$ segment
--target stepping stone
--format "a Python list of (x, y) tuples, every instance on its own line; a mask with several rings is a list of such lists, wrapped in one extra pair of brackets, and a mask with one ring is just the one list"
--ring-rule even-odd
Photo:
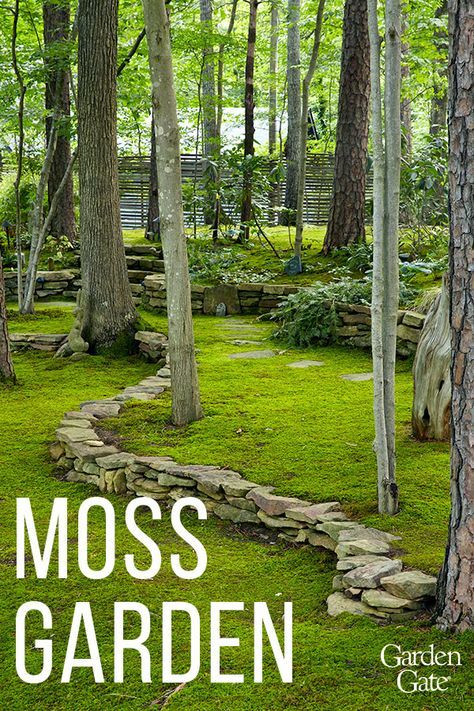
[(234, 359), (262, 359), (274, 357), (276, 355), (273, 351), (269, 350), (259, 350), (255, 351), (251, 351), (239, 353), (231, 354), (230, 353), (229, 358)]
[(324, 362), (320, 361), (310, 360), (303, 360), (287, 364), (287, 367), (301, 369), (312, 367), (317, 367), (324, 366)]
[(358, 373), (354, 374), (346, 374), (339, 377), (347, 381), (360, 382), (369, 381), (373, 379), (373, 373)]
[(262, 341), (254, 340), (238, 340), (239, 339), (236, 340), (228, 341), (234, 345), (238, 346), (247, 345), (262, 345)]

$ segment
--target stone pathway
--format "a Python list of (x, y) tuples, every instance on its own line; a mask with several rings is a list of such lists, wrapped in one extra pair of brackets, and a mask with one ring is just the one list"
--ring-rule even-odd
[(298, 361), (288, 364), (287, 363), (287, 367), (299, 369), (303, 369), (311, 367), (319, 367), (324, 366), (324, 362), (320, 361), (310, 360), (302, 360)]

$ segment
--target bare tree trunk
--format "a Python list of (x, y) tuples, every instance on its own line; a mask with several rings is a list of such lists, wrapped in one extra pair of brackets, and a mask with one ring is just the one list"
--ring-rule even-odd
[(401, 49), (400, 44), (400, 0), (387, 0), (385, 19), (385, 146), (383, 135), (382, 100), (380, 68), (381, 62), (377, 14), (377, 0), (369, 0), (369, 21), (371, 72), (374, 159), (374, 206), (373, 229), (374, 258), (372, 308), (372, 343), (374, 378), (374, 397), (375, 445), (378, 475), (378, 507), (380, 513), (396, 514), (398, 507), (398, 488), (396, 482), (395, 436), (395, 371), (398, 300), (398, 227), (401, 139), (400, 108)]
[(195, 355), (188, 262), (183, 214), (179, 134), (168, 19), (164, 0), (143, 0), (148, 46), (157, 149), (157, 168), (159, 177), (159, 201), (161, 208), (161, 228), (166, 277), (169, 345), (172, 386), (172, 410), (173, 422), (177, 425), (185, 425), (202, 417), (197, 370)]
[(18, 40), (18, 26), (20, 11), (20, 4), (19, 0), (15, 0), (13, 15), (12, 40), (11, 45), (12, 65), (19, 89), (18, 116), (18, 135), (17, 158), (17, 169), (14, 184), (16, 215), (15, 242), (17, 257), (17, 281), (18, 305), (21, 307), (23, 295), (23, 267), (21, 234), (22, 228), (21, 217), (20, 189), (23, 172), (24, 146), (24, 112), (25, 104), (26, 86), (18, 60), (17, 48)]
[(0, 383), (11, 382), (15, 383), (15, 376), (13, 364), (11, 356), (10, 346), (8, 333), (6, 305), (5, 290), (3, 272), (3, 263), (1, 253), (0, 255)]
[[(443, 62), (438, 64), (434, 67), (433, 90), (433, 96), (431, 101), (430, 122), (429, 134), (433, 136), (437, 136), (446, 130), (447, 112), (447, 103), (448, 99), (447, 92), (447, 88), (443, 80), (446, 76), (446, 69)], [(440, 52), (444, 51), (448, 42), (448, 35), (444, 28), (437, 28), (435, 32), (434, 41), (435, 45)], [(446, 15), (448, 10), (447, 5), (447, 0), (443, 0), (435, 13), (435, 17), (439, 19)]]
[(327, 230), (323, 248), (325, 254), (340, 247), (365, 240), (365, 199), (369, 118), (370, 80), (369, 42), (367, 12), (367, 0), (346, 0), (345, 7), (338, 115), (333, 189)]
[(451, 347), (449, 316), (449, 295), (448, 286), (445, 277), (442, 289), (428, 312), (417, 349), (413, 366), (414, 386), (414, 393), (412, 415), (412, 426), (413, 434), (417, 439), (424, 440), (428, 439), (443, 440), (449, 439), (450, 431), (451, 383), (450, 373)]
[(474, 304), (473, 263), (474, 215), (472, 173), (474, 166), (474, 146), (472, 138), (472, 127), (474, 119), (474, 98), (472, 90), (474, 78), (474, 22), (471, 0), (449, 0), (450, 35), (450, 58), (449, 121), (450, 155), (449, 166), (451, 234), (450, 245), (450, 309), (452, 352), (451, 372), (452, 388), (451, 512), (445, 561), (439, 577), (438, 592), (438, 627), (459, 632), (474, 628), (474, 451), (472, 439), (474, 428)]
[(308, 128), (309, 99), (311, 84), (316, 68), (319, 52), (325, 0), (319, 0), (313, 44), (308, 70), (303, 80), (302, 95), (302, 105), (300, 135), (299, 167), (298, 182), (297, 210), (296, 215), (296, 230), (294, 251), (294, 255), (299, 261), (299, 271), (302, 271), (302, 265), (301, 261), (302, 253), (303, 229), (303, 220), (304, 198), (306, 179), (306, 155)]
[(270, 41), (269, 82), (269, 130), (268, 134), (269, 138), (269, 155), (272, 156), (276, 152), (277, 129), (277, 87), (278, 65), (278, 44), (279, 22), (279, 12), (276, 0), (272, 0), (271, 8)]
[(205, 158), (212, 158), (216, 152), (216, 140), (217, 136), (216, 117), (215, 69), (214, 54), (214, 48), (209, 42), (208, 36), (212, 35), (213, 29), (213, 13), (211, 0), (200, 0), (200, 15), (204, 46), (203, 53), (203, 62), (202, 85), (201, 93), (202, 99), (203, 131), (203, 153)]
[(133, 336), (136, 315), (129, 283), (121, 228), (118, 180), (118, 165), (116, 131), (116, 91), (118, 0), (104, 0), (99, 4), (93, 0), (81, 0), (78, 19), (78, 109), (79, 175), (81, 207), (81, 222), (80, 227), (82, 283), (81, 306), (83, 310), (81, 335), (89, 345), (92, 353), (119, 342), (121, 347), (127, 349)]
[[(216, 129), (217, 149), (219, 152), (221, 148), (221, 138), (223, 115), (223, 89), (224, 67), (224, 58), (225, 46), (222, 41), (219, 47), (218, 58), (217, 85), (217, 125)], [(231, 9), (231, 13), (227, 30), (227, 37), (230, 38), (234, 29), (238, 0), (233, 0)]]
[(146, 238), (153, 241), (160, 241), (160, 229), (159, 218), (160, 220), (158, 193), (158, 178), (156, 152), (156, 141), (154, 125), (154, 121), (152, 117), (150, 163), (149, 193), (147, 219), (147, 225), (145, 235)]
[(281, 213), (280, 223), (284, 225), (295, 225), (297, 203), (299, 155), (300, 147), (301, 105), (300, 39), (300, 0), (288, 0), (288, 25), (287, 48), (287, 111), (288, 121), (286, 147), (286, 183), (284, 209)]
[[(70, 11), (69, 0), (59, 3), (43, 2), (43, 21), (44, 31), (46, 80), (45, 103), (47, 113), (46, 122), (46, 138), (48, 142), (52, 128), (52, 119), (51, 112), (59, 105), (58, 137), (48, 180), (48, 195), (49, 207), (71, 160), (71, 149), (69, 136), (70, 103), (68, 66), (61, 66), (65, 60), (57, 57), (56, 49), (68, 40), (70, 31)], [(72, 242), (76, 237), (76, 228), (74, 210), (73, 178), (70, 174), (67, 182), (63, 189), (52, 220), (50, 232), (55, 237), (65, 236)]]
[(253, 158), (254, 152), (254, 73), (257, 15), (258, 0), (250, 0), (250, 5), (245, 76), (245, 123), (244, 154), (243, 187), (241, 213), (240, 241), (247, 241), (249, 236), (249, 223), (252, 217), (252, 170), (247, 160)]

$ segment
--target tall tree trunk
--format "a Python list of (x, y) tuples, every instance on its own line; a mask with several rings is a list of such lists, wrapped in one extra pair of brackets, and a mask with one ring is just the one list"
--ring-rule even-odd
[(159, 178), (159, 203), (161, 207), (161, 229), (166, 278), (169, 346), (172, 387), (172, 410), (173, 422), (177, 425), (185, 425), (202, 417), (197, 370), (195, 355), (187, 250), (183, 216), (179, 134), (168, 18), (164, 0), (143, 0), (148, 45), (157, 150), (157, 167)]
[(300, 59), (300, 0), (288, 0), (287, 68), (287, 113), (288, 121), (286, 145), (285, 149), (287, 166), (286, 173), (286, 183), (284, 209), (281, 213), (280, 223), (284, 225), (294, 225), (296, 216), (298, 188), (298, 176), (300, 141), (301, 111), (301, 82)]
[(202, 99), (203, 133), (203, 149), (204, 157), (210, 159), (216, 154), (216, 140), (217, 136), (216, 121), (215, 65), (214, 56), (214, 48), (209, 40), (209, 36), (212, 36), (213, 28), (213, 13), (211, 0), (200, 0), (200, 15), (203, 41), (204, 45), (202, 59), (203, 65), (201, 95)]
[[(400, 113), (402, 130), (402, 146), (403, 154), (407, 157), (411, 156), (412, 150), (413, 139), (412, 132), (412, 106), (411, 99), (409, 95), (409, 90), (410, 68), (409, 63), (410, 47), (407, 41), (403, 41), (401, 46), (402, 58), (401, 76), (402, 98), (400, 109)], [(404, 7), (402, 14), (402, 34), (405, 34), (408, 22), (407, 16), (408, 8)]]
[(303, 220), (304, 198), (306, 179), (306, 154), (308, 131), (309, 100), (311, 84), (316, 68), (319, 53), (323, 16), (325, 4), (325, 0), (319, 0), (313, 44), (308, 70), (303, 80), (302, 95), (302, 105), (300, 135), (299, 167), (298, 180), (298, 191), (296, 221), (296, 227), (294, 255), (299, 262), (299, 271), (302, 271), (302, 264)]
[(366, 185), (370, 87), (370, 53), (367, 12), (367, 0), (346, 0), (345, 6), (338, 114), (333, 188), (328, 225), (323, 250), (325, 255), (334, 249), (365, 240), (365, 195)]
[[(69, 0), (61, 0), (60, 3), (43, 2), (43, 19), (45, 51), (46, 85), (45, 89), (46, 125), (46, 137), (48, 142), (52, 126), (51, 112), (59, 105), (58, 137), (48, 180), (48, 199), (50, 205), (68, 167), (71, 157), (71, 149), (69, 137), (70, 104), (68, 64), (70, 59), (58, 58), (56, 50), (69, 39), (70, 27), (70, 7)], [(55, 237), (66, 236), (71, 242), (76, 239), (76, 228), (74, 210), (73, 174), (70, 174), (61, 194), (51, 222), (50, 232)]]
[(156, 141), (154, 123), (152, 116), (151, 138), (150, 147), (150, 167), (149, 190), (147, 220), (147, 225), (145, 235), (146, 238), (152, 241), (160, 241), (160, 229), (159, 218), (160, 220), (158, 193), (158, 177), (156, 151)]
[(474, 628), (474, 451), (472, 439), (474, 428), (474, 291), (473, 270), (474, 210), (472, 172), (474, 168), (474, 144), (472, 134), (474, 115), (474, 98), (472, 89), (474, 80), (474, 19), (471, 0), (449, 0), (450, 37), (449, 90), (449, 128), (450, 150), (449, 168), (451, 233), (450, 245), (451, 319), (452, 358), (451, 367), (452, 391), (451, 510), (446, 556), (440, 575), (438, 589), (438, 626), (459, 632)]
[(117, 69), (117, 40), (118, 0), (104, 0), (99, 4), (94, 0), (81, 0), (78, 18), (78, 116), (79, 174), (81, 209), (80, 231), (82, 282), (81, 306), (83, 310), (82, 336), (89, 343), (91, 352), (110, 347), (119, 339), (125, 349), (133, 333), (136, 315), (129, 283), (121, 228), (118, 180), (116, 75)]
[[(224, 63), (225, 43), (221, 42), (219, 47), (218, 58), (217, 85), (217, 124), (216, 128), (217, 150), (220, 151), (222, 141), (221, 137), (223, 116), (223, 95)], [(231, 13), (227, 29), (227, 38), (231, 38), (235, 23), (238, 0), (233, 0), (231, 9)]]
[(257, 16), (258, 0), (250, 0), (250, 4), (245, 77), (245, 125), (244, 148), (243, 190), (242, 195), (240, 241), (247, 241), (249, 234), (249, 223), (252, 217), (252, 168), (249, 162), (254, 155), (254, 72)]
[(270, 36), (269, 86), (269, 112), (268, 121), (269, 129), (268, 133), (269, 141), (269, 155), (272, 156), (276, 152), (277, 130), (277, 87), (278, 65), (278, 44), (279, 22), (279, 12), (276, 0), (272, 0), (271, 9)]
[(8, 333), (5, 290), (3, 271), (3, 261), (0, 253), (0, 383), (11, 382), (15, 382), (15, 376), (13, 364), (11, 356), (10, 345)]
[(377, 459), (378, 485), (378, 508), (380, 513), (395, 514), (398, 509), (398, 488), (396, 482), (395, 434), (395, 371), (398, 300), (398, 221), (401, 141), (400, 110), (401, 51), (400, 46), (400, 0), (387, 0), (385, 18), (385, 132), (383, 128), (380, 41), (378, 29), (378, 0), (368, 0), (369, 18), (374, 170), (374, 195), (373, 240), (374, 251), (372, 309), (372, 345), (374, 380), (375, 447)]
[[(447, 105), (448, 99), (446, 81), (446, 69), (443, 61), (434, 66), (433, 77), (433, 96), (431, 102), (429, 134), (435, 136), (444, 133), (446, 129), (447, 113)], [(444, 53), (448, 42), (448, 34), (444, 28), (437, 28), (435, 32), (434, 41), (436, 47), (440, 53)], [(443, 0), (435, 13), (435, 17), (439, 19), (446, 15), (448, 10), (447, 4), (447, 0)]]

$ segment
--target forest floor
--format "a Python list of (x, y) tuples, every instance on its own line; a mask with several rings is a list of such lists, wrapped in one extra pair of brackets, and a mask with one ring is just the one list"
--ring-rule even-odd
[[(282, 711), (290, 709), (435, 711), (472, 709), (472, 634), (453, 639), (431, 628), (427, 620), (417, 620), (395, 627), (380, 627), (369, 621), (352, 617), (328, 618), (325, 605), (335, 568), (329, 553), (257, 543), (223, 522), (187, 520), (186, 525), (208, 550), (208, 569), (198, 581), (179, 581), (170, 570), (169, 553), (188, 555), (172, 530), (167, 511), (160, 522), (140, 524), (162, 547), (163, 568), (153, 581), (137, 581), (125, 574), (123, 553), (135, 553), (143, 566), (147, 560), (123, 524), (127, 499), (111, 496), (116, 515), (117, 563), (114, 573), (103, 581), (86, 580), (77, 569), (77, 509), (85, 497), (97, 495), (94, 488), (56, 480), (46, 449), (63, 414), (85, 399), (108, 396), (154, 372), (156, 368), (136, 358), (108, 359), (99, 356), (75, 364), (33, 352), (14, 356), (20, 384), (14, 388), (1, 388), (0, 432), (1, 520), (1, 682), (3, 707), (11, 709), (140, 709), (159, 704), (167, 690), (160, 682), (160, 619), (162, 601), (185, 600), (197, 606), (202, 620), (201, 670), (197, 678), (170, 699), (169, 710)], [(317, 500), (339, 498), (350, 513), (403, 535), (405, 562), (433, 572), (442, 559), (448, 512), (448, 445), (415, 443), (409, 431), (411, 380), (408, 362), (399, 362), (397, 375), (399, 479), (403, 511), (393, 520), (380, 519), (375, 513), (375, 465), (372, 450), (371, 383), (343, 381), (340, 375), (370, 371), (370, 355), (337, 347), (285, 352), (265, 360), (229, 359), (231, 353), (261, 348), (281, 350), (279, 343), (235, 345), (232, 340), (263, 340), (269, 329), (249, 318), (227, 319), (195, 318), (205, 419), (179, 432), (169, 426), (167, 401), (129, 407), (117, 425), (127, 449), (171, 455), (179, 461), (231, 466), (253, 480), (277, 485), (279, 493), (289, 492)], [(45, 534), (54, 497), (68, 497), (70, 562), (68, 579), (15, 580), (15, 497), (30, 496), (41, 541)], [(395, 688), (396, 670), (382, 667), (379, 657), (383, 645), (394, 642), (407, 650), (423, 650), (433, 643), (440, 649), (461, 651), (464, 665), (455, 669), (447, 693), (404, 695)], [(53, 640), (54, 670), (50, 680), (37, 686), (18, 682), (14, 668), (14, 618), (19, 604), (37, 598), (51, 607), (54, 629), (45, 636)], [(253, 684), (252, 602), (266, 600), (274, 618), (279, 619), (286, 599), (294, 604), (294, 683), (282, 685), (270, 654), (265, 659), (263, 684)], [(141, 684), (135, 653), (126, 658), (125, 684), (113, 684), (113, 603), (117, 600), (139, 601), (151, 608), (153, 624), (149, 646), (152, 662), (152, 685)], [(89, 669), (76, 669), (69, 684), (58, 683), (75, 600), (91, 600), (106, 683), (96, 687)], [(230, 613), (224, 630), (240, 639), (240, 648), (223, 652), (225, 671), (245, 673), (246, 684), (209, 684), (209, 604), (211, 600), (239, 600), (247, 604), (245, 613)], [(33, 318), (13, 317), (11, 331), (66, 332), (72, 321), (71, 310), (48, 308)], [(97, 516), (90, 541), (90, 557), (103, 560), (104, 522)], [(188, 646), (183, 628), (173, 649), (177, 671), (185, 670)], [(303, 359), (322, 360), (326, 365), (302, 370), (286, 367), (290, 362)], [(143, 316), (158, 329), (165, 329), (165, 319), (147, 314)], [(27, 638), (28, 643), (45, 634), (32, 623)], [(31, 671), (37, 669), (39, 652), (27, 651)]]

